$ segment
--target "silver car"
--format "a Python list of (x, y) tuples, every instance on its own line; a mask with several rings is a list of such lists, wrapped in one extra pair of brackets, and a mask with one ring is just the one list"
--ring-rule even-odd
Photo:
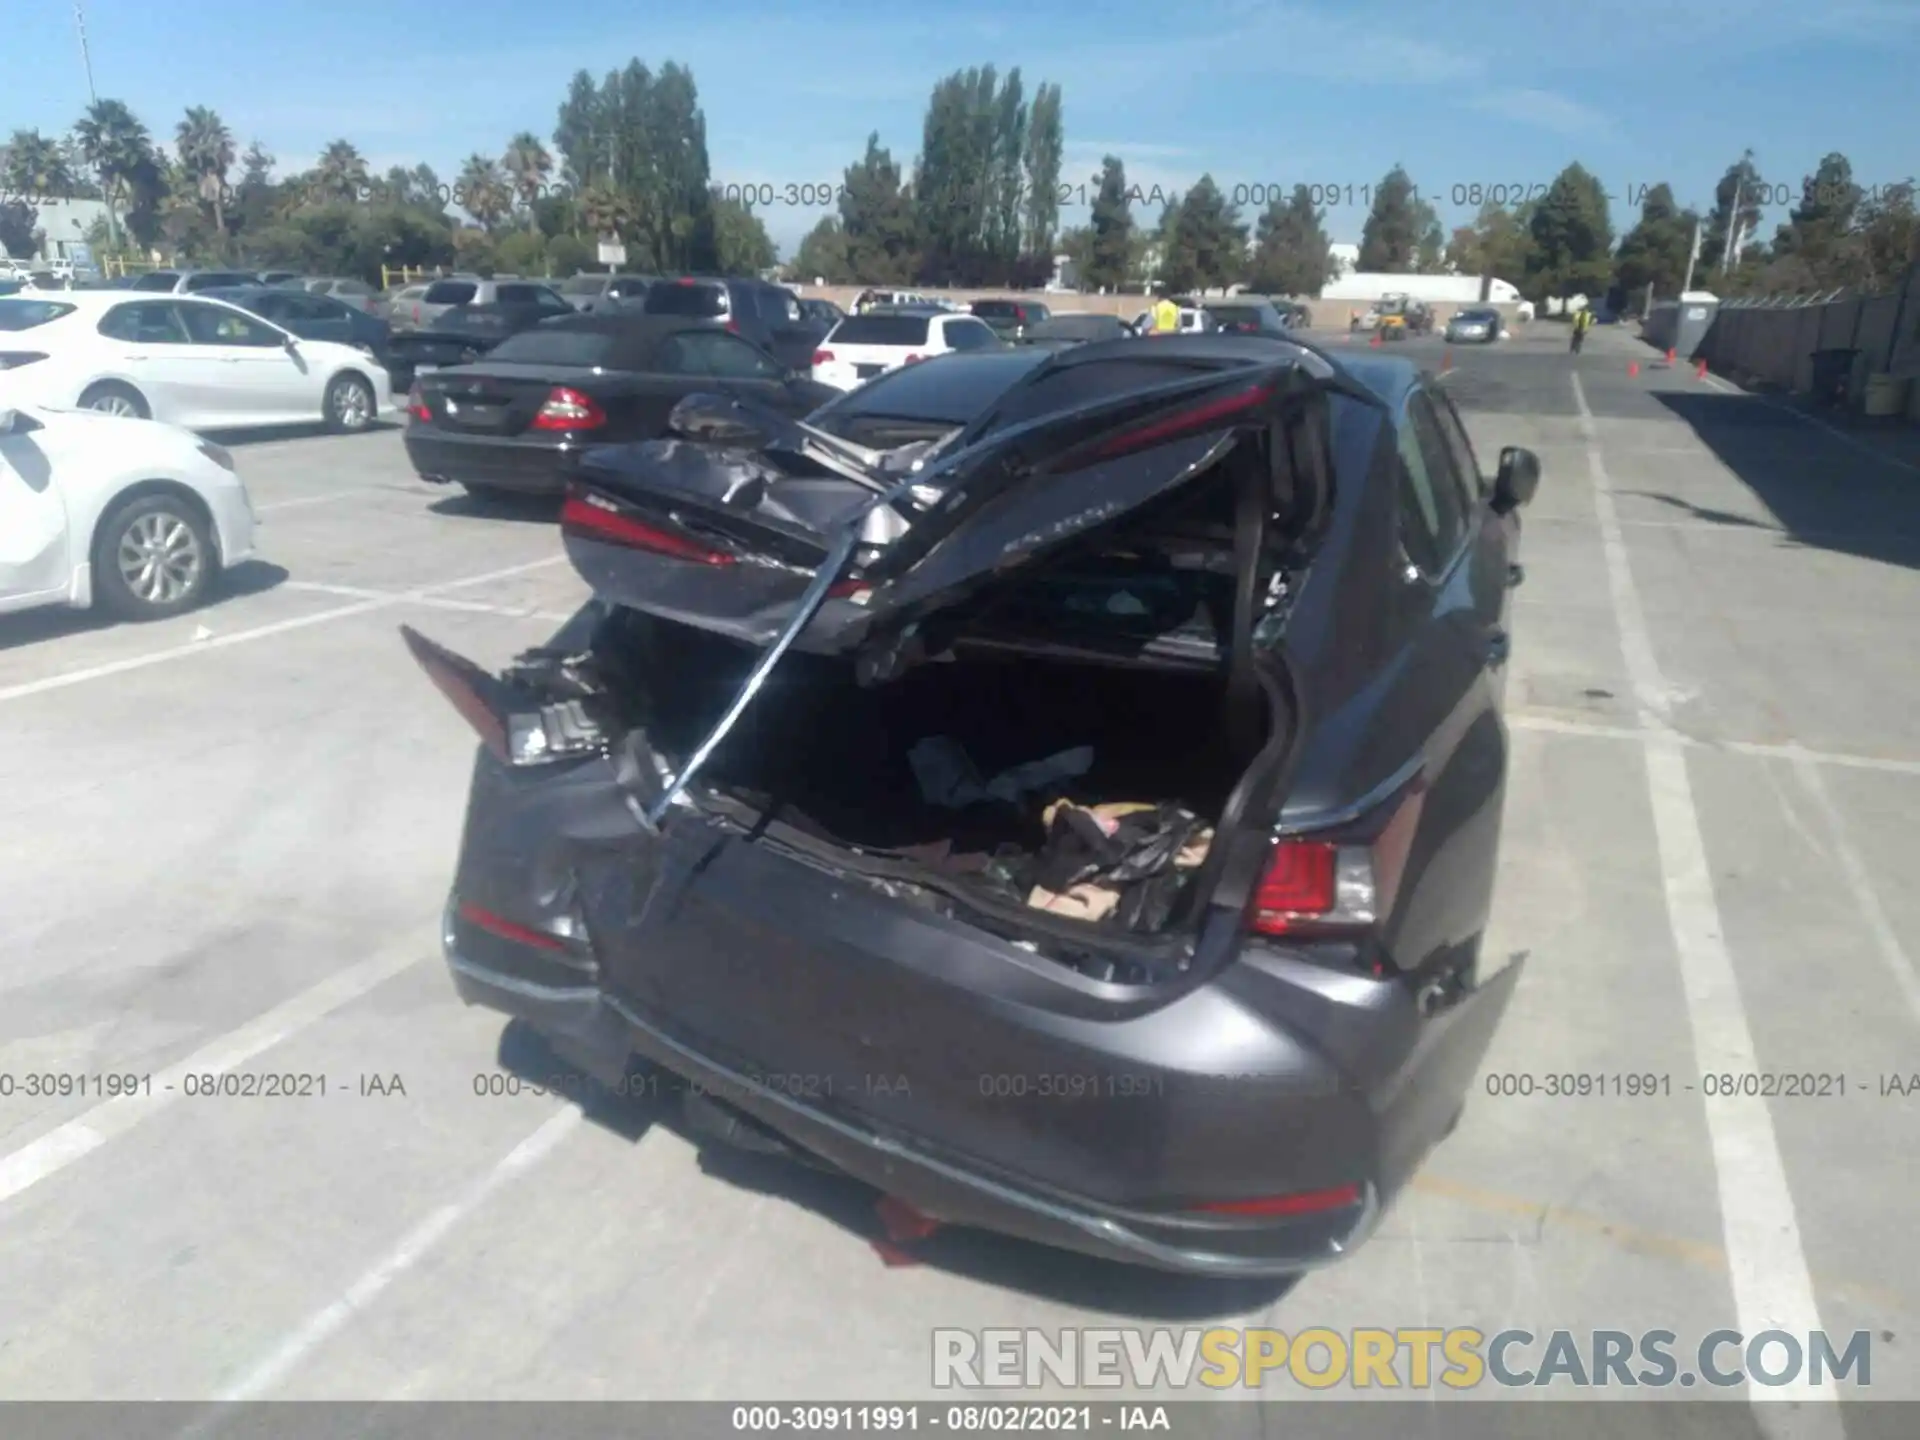
[(329, 296), (351, 307), (383, 319), (388, 318), (387, 303), (381, 292), (364, 280), (348, 277), (304, 277), (299, 282), (300, 286), (309, 292)]
[(406, 323), (412, 328), (428, 328), (444, 312), (458, 305), (523, 304), (543, 304), (549, 301), (573, 308), (550, 284), (511, 277), (481, 278), (468, 276), (442, 278), (431, 282), (419, 300), (410, 304)]
[(1475, 308), (1462, 310), (1454, 314), (1448, 322), (1444, 332), (1444, 339), (1451, 343), (1494, 343), (1501, 337), (1503, 320), (1499, 312), (1491, 309)]
[(561, 296), (578, 311), (587, 312), (610, 308), (622, 302), (635, 302), (644, 298), (655, 277), (633, 274), (588, 273), (577, 275), (560, 283), (557, 287)]

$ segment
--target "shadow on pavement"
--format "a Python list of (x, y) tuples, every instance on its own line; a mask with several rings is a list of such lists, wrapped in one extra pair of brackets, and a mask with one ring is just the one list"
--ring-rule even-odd
[[(1708, 448), (1778, 519), (1784, 538), (1808, 545), (1908, 567), (1920, 566), (1920, 476), (1891, 454), (1877, 457), (1853, 447), (1809, 420), (1758, 397), (1701, 390), (1651, 392), (1662, 406), (1687, 424)], [(1698, 517), (1723, 523), (1757, 523), (1725, 512), (1695, 511)], [(1684, 502), (1658, 495), (1661, 500), (1694, 510)]]
[[(99, 609), (77, 611), (61, 605), (0, 617), (0, 652), (85, 633), (139, 623), (118, 621)], [(204, 605), (175, 619), (190, 620), (197, 616), (216, 616), (227, 603), (275, 589), (289, 578), (289, 571), (278, 565), (255, 559), (242, 562), (226, 572)]]
[(558, 497), (521, 495), (510, 493), (477, 495), (462, 489), (433, 502), (427, 508), (434, 514), (443, 516), (485, 518), (511, 521), (553, 523), (557, 521), (561, 503)]
[[(271, 442), (313, 438), (334, 438), (334, 433), (322, 422), (303, 425), (204, 431), (207, 439), (229, 448), (239, 448)], [(391, 420), (382, 417), (358, 434), (365, 435), (398, 430), (403, 427)], [(348, 435), (337, 438), (354, 438)]]
[[(982, 1283), (1025, 1292), (1051, 1301), (1121, 1317), (1175, 1321), (1194, 1321), (1244, 1314), (1272, 1304), (1292, 1288), (1293, 1279), (1225, 1280), (1183, 1276), (1110, 1262), (983, 1231), (951, 1227), (911, 1244), (912, 1260)], [(633, 1142), (657, 1125), (699, 1148), (700, 1170), (715, 1183), (727, 1183), (804, 1207), (866, 1242), (883, 1242), (887, 1234), (874, 1209), (881, 1193), (861, 1181), (778, 1157), (735, 1148), (700, 1134), (685, 1123), (680, 1097), (647, 1083), (628, 1095), (615, 1095), (557, 1055), (531, 1026), (516, 1020), (505, 1026), (497, 1056), (501, 1069), (526, 1081), (562, 1090), (577, 1102), (589, 1120)], [(880, 1269), (885, 1263), (876, 1252), (867, 1262)]]

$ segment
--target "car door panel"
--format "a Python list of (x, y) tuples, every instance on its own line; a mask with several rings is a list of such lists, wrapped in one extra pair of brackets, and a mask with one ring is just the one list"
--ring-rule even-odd
[(193, 343), (173, 301), (154, 297), (116, 306), (99, 322), (100, 355), (111, 375), (123, 378), (141, 393), (153, 419), (192, 427), (205, 422), (209, 394), (216, 390), (222, 373)]
[(186, 325), (195, 342), (193, 348), (214, 365), (220, 382), (207, 396), (207, 427), (288, 423), (322, 417), (322, 381), (311, 358), (295, 346), (287, 346), (283, 332), (254, 317), (218, 307), (181, 302)]
[(67, 517), (63, 498), (55, 485), (50, 458), (36, 441), (34, 432), (0, 434), (0, 612), (24, 608), (62, 597), (68, 590), (71, 573)]

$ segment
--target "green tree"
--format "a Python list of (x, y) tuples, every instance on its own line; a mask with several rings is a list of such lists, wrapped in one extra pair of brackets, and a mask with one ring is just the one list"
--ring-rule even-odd
[(1204, 174), (1179, 201), (1163, 252), (1162, 265), (1179, 277), (1178, 289), (1223, 289), (1239, 281), (1246, 272), (1248, 228), (1210, 174)]
[(1310, 187), (1299, 183), (1286, 201), (1275, 196), (1257, 223), (1255, 252), (1249, 267), (1249, 283), (1253, 289), (1272, 294), (1296, 297), (1317, 297), (1334, 272), (1329, 239), (1323, 227), (1325, 211), (1314, 206)]
[(369, 176), (366, 162), (356, 147), (344, 139), (336, 139), (326, 146), (315, 168), (313, 182), (315, 199), (353, 203), (365, 197), (369, 186)]
[(1153, 289), (1170, 292), (1185, 292), (1194, 289), (1198, 281), (1193, 255), (1182, 247), (1180, 232), (1181, 196), (1167, 197), (1146, 248), (1146, 267), (1151, 273)]
[(63, 198), (74, 194), (76, 179), (58, 142), (35, 130), (20, 129), (13, 132), (4, 150), (4, 162), (0, 164), (0, 189), (15, 198)]
[(1416, 237), (1414, 263), (1416, 274), (1441, 274), (1444, 266), (1445, 241), (1443, 228), (1434, 207), (1423, 198), (1416, 197), (1414, 204), (1414, 229)]
[(545, 273), (548, 265), (547, 245), (544, 237), (532, 229), (517, 229), (498, 237), (494, 247), (495, 261), (504, 271), (525, 276), (537, 276)]
[(1533, 245), (1527, 291), (1536, 299), (1582, 294), (1597, 298), (1607, 293), (1612, 277), (1611, 251), (1613, 236), (1604, 186), (1576, 162), (1566, 167), (1554, 180), (1532, 213), (1530, 229)]
[(1757, 235), (1766, 188), (1749, 148), (1723, 175), (1716, 187), (1714, 204), (1705, 217), (1703, 245), (1700, 264), (1702, 269), (1720, 270), (1726, 254), (1729, 229), (1737, 222), (1734, 260), (1747, 241)]
[(845, 171), (839, 213), (848, 270), (853, 281), (866, 284), (903, 283), (913, 278), (921, 249), (915, 198), (911, 189), (902, 185), (901, 169), (873, 132), (862, 160)]
[(1431, 240), (1427, 216), (1421, 212), (1418, 193), (1406, 170), (1397, 163), (1375, 188), (1369, 215), (1364, 225), (1357, 269), (1369, 273), (1412, 273), (1419, 259), (1423, 241)]
[(1643, 195), (1640, 216), (1634, 227), (1623, 237), (1615, 255), (1615, 280), (1630, 306), (1637, 305), (1650, 284), (1656, 297), (1676, 298), (1685, 282), (1697, 215), (1678, 206), (1670, 186), (1664, 182), (1649, 187)]
[(1855, 222), (1865, 193), (1854, 181), (1850, 161), (1838, 152), (1826, 154), (1813, 174), (1803, 178), (1801, 199), (1775, 233), (1765, 279), (1769, 287), (1794, 290), (1837, 287), (1855, 283), (1859, 274), (1859, 248), (1854, 239)]
[(1057, 84), (1042, 83), (1035, 95), (1027, 120), (1026, 150), (1024, 161), (1026, 192), (1025, 223), (1021, 250), (1030, 255), (1050, 257), (1054, 249), (1054, 237), (1059, 217), (1059, 184), (1064, 145), (1061, 87)]
[[(633, 245), (638, 243), (634, 208), (627, 195), (608, 183), (598, 182), (589, 186), (579, 197), (579, 208), (582, 221), (594, 241), (616, 240)], [(650, 252), (645, 252), (642, 264), (651, 269), (657, 262)], [(637, 257), (629, 254), (629, 264), (635, 263)]]
[(474, 153), (465, 161), (456, 185), (456, 203), (477, 221), (482, 229), (490, 235), (498, 223), (512, 212), (513, 190), (498, 163), (488, 156)]
[(33, 204), (24, 198), (0, 196), (0, 256), (10, 256), (17, 259), (27, 259), (37, 255), (44, 240), (44, 233), (37, 225), (37, 211)]
[(817, 277), (830, 284), (853, 283), (857, 278), (848, 263), (847, 238), (836, 216), (824, 216), (805, 236), (798, 247), (791, 268), (803, 283), (809, 283)]
[(763, 223), (750, 207), (739, 200), (716, 191), (712, 203), (718, 269), (724, 274), (755, 275), (778, 264), (778, 252)]
[(1858, 286), (1865, 291), (1888, 289), (1899, 283), (1910, 267), (1920, 262), (1920, 215), (1916, 215), (1916, 191), (1912, 181), (1886, 187), (1858, 207), (1856, 237)]
[(1531, 210), (1525, 219), (1516, 211), (1488, 200), (1483, 204), (1472, 225), (1455, 230), (1444, 256), (1445, 262), (1455, 274), (1476, 276), (1485, 282), (1500, 278), (1516, 284), (1525, 278), (1532, 245), (1530, 230)]
[(548, 237), (546, 243), (550, 273), (561, 276), (569, 276), (581, 273), (597, 261), (597, 252), (571, 233), (558, 233)]
[(1132, 277), (1135, 264), (1135, 226), (1124, 166), (1118, 156), (1104, 156), (1091, 208), (1086, 258), (1080, 268), (1082, 283), (1093, 290), (1118, 291), (1124, 288)]
[(609, 137), (606, 133), (605, 112), (600, 93), (590, 74), (584, 68), (573, 76), (566, 96), (560, 106), (553, 140), (561, 159), (561, 173), (577, 192), (605, 178), (609, 153)]
[(553, 172), (553, 158), (532, 132), (521, 131), (510, 140), (502, 157), (501, 166), (530, 225), (534, 223), (533, 212)]
[(189, 107), (176, 129), (176, 146), (182, 171), (181, 190), (196, 193), (212, 210), (216, 253), (224, 253), (227, 236), (225, 202), (228, 188), (227, 176), (237, 157), (232, 133), (214, 110), (206, 107)]
[(260, 243), (265, 232), (275, 225), (279, 218), (279, 196), (271, 174), (276, 160), (255, 140), (240, 157), (241, 173), (234, 190), (232, 211), (235, 225), (250, 251)]
[[(1003, 283), (1013, 275), (1032, 221), (1029, 160), (1044, 166), (1057, 148), (1046, 134), (1037, 155), (1028, 144), (1030, 113), (1018, 68), (1001, 80), (992, 64), (954, 72), (935, 85), (923, 121), (922, 143), (912, 185), (919, 228), (925, 247), (921, 272), (929, 280), (962, 284)], [(1057, 118), (1057, 98), (1047, 101)]]
[(94, 100), (75, 126), (75, 138), (82, 156), (98, 177), (107, 206), (109, 235), (117, 234), (120, 209), (132, 198), (133, 185), (153, 168), (150, 134), (124, 103), (116, 99)]

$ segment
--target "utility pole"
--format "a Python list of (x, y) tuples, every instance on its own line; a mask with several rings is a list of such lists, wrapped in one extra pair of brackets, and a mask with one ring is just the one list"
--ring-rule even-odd
[(1695, 225), (1692, 244), (1684, 282), (1681, 291), (1682, 296), (1692, 290), (1695, 267), (1702, 247), (1703, 231), (1703, 221), (1697, 217)]
[(1740, 215), (1744, 193), (1745, 171), (1751, 160), (1751, 150), (1745, 154), (1736, 179), (1736, 190), (1729, 213), (1725, 247), (1721, 267), (1723, 276), (1731, 267), (1735, 251), (1735, 242), (1742, 227)]
[[(97, 105), (98, 97), (91, 66), (90, 55), (81, 0), (75, 0), (74, 8), (79, 45), (88, 86), (91, 104)], [(120, 242), (119, 230), (110, 193), (106, 203), (110, 243), (117, 249)], [(108, 187), (103, 183), (103, 190)], [(108, 178), (103, 176), (103, 182)]]

